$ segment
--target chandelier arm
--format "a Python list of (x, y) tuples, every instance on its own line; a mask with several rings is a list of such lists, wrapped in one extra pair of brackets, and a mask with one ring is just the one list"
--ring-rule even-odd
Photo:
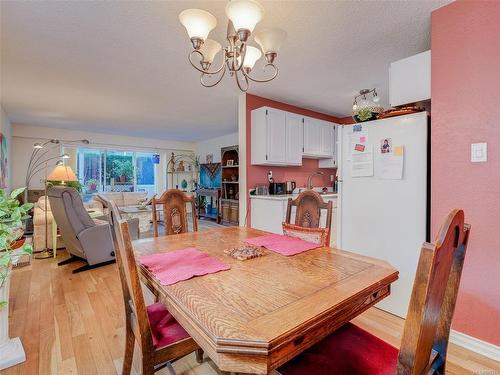
[[(245, 80), (246, 86), (244, 89), (241, 85), (238, 73), (236, 70), (235, 75), (235, 79), (239, 88), (242, 92), (246, 92), (248, 90), (249, 86), (249, 82), (247, 77), (244, 73), (243, 76)], [(241, 70), (242, 72), (244, 71), (242, 70)]]
[(242, 42), (241, 46), (240, 47), (240, 53), (241, 61), (238, 67), (234, 69), (236, 70), (234, 71), (244, 70), (242, 69), (246, 54), (246, 43)]
[(267, 79), (260, 80), (255, 78), (252, 78), (249, 74), (245, 72), (245, 69), (242, 69), (242, 72), (245, 77), (250, 80), (254, 82), (261, 83), (269, 82), (270, 81), (277, 77), (279, 71), (277, 66), (271, 63), (269, 63), (265, 65), (263, 69), (264, 69), (268, 66), (272, 66), (274, 69), (274, 73), (272, 77)]
[(207, 70), (200, 69), (200, 68), (196, 66), (192, 59), (193, 54), (198, 54), (201, 56), (202, 60), (204, 59), (204, 55), (198, 50), (194, 50), (189, 53), (188, 58), (188, 59), (190, 63), (195, 69), (204, 74), (216, 74), (218, 73), (224, 68), (226, 59), (225, 54), (224, 55), (223, 61), (220, 67), (216, 70), (212, 72), (211, 72)]
[(208, 88), (216, 86), (222, 79), (225, 75), (226, 69), (226, 65), (224, 65), (223, 68), (222, 72), (220, 76), (216, 82), (212, 84), (208, 84), (203, 80), (204, 76), (208, 73), (202, 73), (200, 77), (200, 82), (202, 85), (203, 86)]

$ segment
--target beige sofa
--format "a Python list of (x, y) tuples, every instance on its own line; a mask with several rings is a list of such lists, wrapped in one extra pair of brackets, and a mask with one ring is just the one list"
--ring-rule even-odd
[(109, 201), (114, 201), (118, 207), (132, 206), (139, 205), (147, 199), (147, 192), (106, 192), (104, 193), (100, 193), (95, 195), (93, 201), (93, 207), (97, 208), (106, 213), (107, 213), (107, 207), (105, 207), (105, 202), (99, 198), (101, 197)]

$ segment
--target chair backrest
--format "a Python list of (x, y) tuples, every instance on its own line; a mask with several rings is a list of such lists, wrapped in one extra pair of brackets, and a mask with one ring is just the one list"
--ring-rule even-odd
[(153, 197), (152, 202), (153, 230), (154, 237), (158, 237), (158, 231), (157, 208), (158, 205), (163, 205), (163, 217), (166, 235), (178, 234), (188, 232), (188, 221), (187, 204), (191, 204), (192, 220), (192, 225), (193, 231), (197, 231), (197, 219), (194, 196), (188, 196), (183, 192), (177, 189), (172, 189), (165, 192), (159, 198)]
[(80, 195), (74, 188), (62, 186), (54, 186), (49, 188), (47, 193), (49, 200), (52, 214), (61, 232), (62, 237), (69, 252), (80, 257), (86, 257), (83, 248), (78, 238), (79, 233), (85, 229), (97, 225), (89, 215), (84, 206)]
[(400, 352), (398, 358), (397, 374), (421, 374), (431, 372), (444, 373), (449, 333), (457, 296), (470, 230), (470, 225), (464, 223), (464, 214), (462, 210), (455, 209), (450, 212), (439, 232), (434, 243), (424, 243), (422, 246), (411, 298), (403, 334)]
[[(330, 244), (332, 214), (333, 206), (331, 201), (325, 203), (320, 194), (312, 190), (307, 190), (299, 194), (300, 195), (295, 199), (289, 198), (287, 208), (285, 222), (288, 224), (293, 224), (305, 228), (320, 228), (321, 209), (327, 209), (326, 225), (325, 227), (328, 231), (327, 244)], [(291, 221), (292, 207), (296, 206), (295, 219), (293, 223)]]
[(125, 310), (127, 322), (130, 326), (136, 325), (138, 329), (133, 329), (134, 333), (140, 335), (136, 338), (141, 342), (141, 348), (153, 350), (153, 343), (151, 334), (151, 330), (147, 314), (146, 307), (142, 291), (131, 239), (129, 232), (128, 223), (124, 220), (118, 219), (120, 215), (119, 209), (115, 202), (109, 200), (109, 211), (108, 215), (113, 235), (113, 239), (115, 246), (115, 252), (118, 265), (124, 300)]

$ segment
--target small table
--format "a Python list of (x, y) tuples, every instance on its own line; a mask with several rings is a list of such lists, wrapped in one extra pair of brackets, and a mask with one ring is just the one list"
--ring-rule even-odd
[[(139, 231), (142, 233), (147, 232), (151, 229), (152, 213), (152, 205), (143, 206), (137, 205), (129, 206), (120, 207), (119, 209), (122, 215), (126, 218), (139, 218)], [(162, 205), (157, 205), (156, 208), (157, 212), (161, 211), (163, 207)]]
[[(56, 258), (57, 254), (57, 240), (58, 236), (57, 231), (57, 224), (54, 217), (52, 219), (52, 241), (53, 257)], [(87, 212), (91, 218), (96, 218), (104, 215), (102, 211), (94, 209), (86, 209)]]
[[(216, 223), (219, 224), (220, 222), (220, 207), (221, 189), (210, 189), (202, 188), (197, 190), (198, 208), (198, 219), (202, 217), (210, 218), (212, 219), (216, 219)], [(214, 215), (211, 209), (210, 212), (207, 212), (208, 202), (208, 198), (210, 201), (210, 207), (214, 207), (214, 203), (217, 211)], [(205, 207), (205, 212), (202, 212), (202, 197), (207, 197), (207, 207)]]
[(231, 227), (204, 231), (202, 235), (195, 233), (158, 237), (153, 241), (146, 239), (134, 240), (134, 251), (137, 256), (194, 247), (231, 266), (230, 270), (193, 278), (164, 287), (145, 267), (137, 263), (143, 280), (150, 289), (155, 290), (167, 309), (222, 371), (257, 374), (267, 374), (308, 348), (372, 306), (389, 295), (391, 284), (398, 279), (398, 271), (385, 261), (327, 247), (319, 248), (289, 257), (267, 250), (265, 256), (245, 261), (239, 261), (224, 254), (224, 250), (238, 245), (247, 238), (264, 235), (268, 233), (248, 228)]

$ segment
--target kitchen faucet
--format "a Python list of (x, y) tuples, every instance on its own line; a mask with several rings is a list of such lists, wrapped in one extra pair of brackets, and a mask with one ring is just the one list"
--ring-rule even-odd
[(312, 190), (313, 189), (312, 180), (315, 176), (320, 175), (324, 175), (324, 172), (320, 171), (313, 172), (315, 173), (310, 174), (307, 180), (306, 187), (308, 190)]

